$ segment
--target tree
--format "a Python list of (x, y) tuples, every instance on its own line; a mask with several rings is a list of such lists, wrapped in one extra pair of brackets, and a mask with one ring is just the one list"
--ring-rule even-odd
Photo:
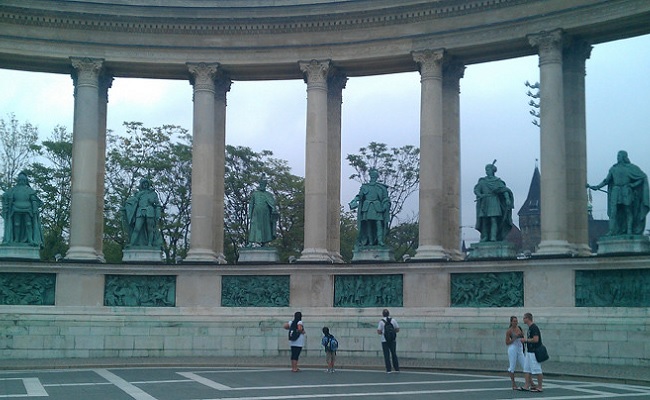
[(116, 135), (109, 131), (107, 137), (107, 148), (105, 190), (105, 257), (108, 262), (119, 262), (122, 256), (108, 249), (122, 249), (126, 243), (126, 234), (123, 229), (122, 220), (122, 208), (124, 201), (136, 191), (141, 178), (150, 178), (160, 199), (162, 207), (161, 228), (163, 240), (163, 252), (167, 263), (175, 262), (178, 257), (184, 258), (189, 248), (191, 181), (191, 138), (186, 129), (172, 125), (165, 125), (161, 127), (147, 128), (138, 122), (127, 122), (125, 135)]
[(379, 171), (380, 177), (379, 181), (387, 185), (391, 203), (389, 228), (402, 211), (405, 203), (409, 196), (418, 190), (419, 184), (419, 148), (409, 145), (398, 148), (388, 149), (387, 144), (372, 142), (367, 147), (359, 148), (359, 154), (348, 154), (346, 158), (355, 171), (349, 178), (364, 184), (369, 181), (368, 171), (373, 168)]
[(45, 205), (41, 211), (41, 219), (44, 235), (44, 247), (41, 253), (41, 259), (52, 261), (57, 260), (57, 255), (64, 256), (68, 248), (67, 242), (69, 238), (69, 224), (71, 193), (72, 136), (65, 127), (57, 125), (48, 140), (43, 141), (40, 146), (37, 146), (38, 153), (46, 162), (35, 162), (29, 167), (33, 185)]
[(356, 211), (347, 211), (341, 206), (340, 229), (340, 252), (341, 256), (345, 262), (352, 262), (353, 251), (357, 239), (358, 231), (356, 216)]
[(13, 113), (8, 114), (8, 122), (0, 118), (0, 190), (4, 191), (13, 185), (18, 173), (27, 167), (37, 153), (38, 149), (36, 145), (38, 138), (38, 128), (27, 122), (21, 125)]
[(405, 256), (413, 257), (415, 255), (419, 242), (419, 225), (417, 219), (414, 215), (410, 220), (405, 221), (391, 229), (387, 238), (387, 243), (394, 251), (395, 260), (399, 261), (403, 260)]

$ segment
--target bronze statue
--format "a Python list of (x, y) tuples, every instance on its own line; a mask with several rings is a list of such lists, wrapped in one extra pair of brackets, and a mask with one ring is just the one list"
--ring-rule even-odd
[(599, 184), (594, 186), (586, 185), (593, 190), (599, 190), (607, 184), (609, 228), (608, 236), (625, 235), (642, 235), (645, 229), (646, 217), (650, 209), (648, 179), (645, 173), (637, 166), (630, 162), (627, 152), (620, 150), (617, 155), (617, 163), (610, 168), (607, 177)]
[(369, 172), (370, 182), (362, 184), (359, 192), (349, 204), (351, 210), (357, 210), (357, 225), (358, 229), (357, 246), (385, 246), (385, 238), (388, 231), (388, 226), (390, 219), (390, 206), (391, 204), (386, 185), (377, 181), (379, 174), (377, 170), (373, 168)]
[(162, 241), (161, 235), (158, 226), (161, 215), (162, 208), (157, 193), (153, 190), (151, 180), (144, 178), (140, 181), (139, 191), (127, 199), (122, 210), (125, 229), (128, 234), (128, 246), (160, 248)]
[(11, 244), (35, 246), (42, 247), (43, 243), (43, 236), (39, 210), (43, 203), (38, 197), (35, 190), (30, 187), (27, 176), (25, 172), (20, 172), (17, 178), (17, 182), (15, 186), (7, 190), (2, 197), (2, 205), (3, 203), (2, 215), (4, 219), (4, 235), (3, 244)]
[(495, 176), (497, 169), (495, 165), (496, 160), (491, 164), (487, 164), (485, 168), (486, 176), (479, 179), (474, 188), (474, 192), (476, 196), (476, 213), (477, 219), (475, 228), (481, 233), (480, 242), (488, 242), (503, 241), (511, 230), (513, 225), (512, 220), (512, 212), (514, 201), (514, 196), (503, 180)]
[(250, 226), (248, 238), (248, 246), (252, 246), (255, 243), (259, 243), (262, 247), (276, 238), (276, 225), (279, 217), (273, 195), (266, 190), (267, 182), (266, 178), (261, 178), (258, 184), (258, 189), (252, 192), (249, 202), (248, 213), (250, 221)]

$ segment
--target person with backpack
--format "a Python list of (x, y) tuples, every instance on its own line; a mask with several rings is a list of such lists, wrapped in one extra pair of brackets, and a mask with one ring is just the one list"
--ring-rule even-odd
[(328, 368), (326, 372), (331, 373), (335, 372), (334, 366), (336, 357), (336, 352), (338, 348), (338, 342), (336, 338), (331, 334), (328, 327), (323, 327), (322, 331), (324, 335), (322, 339), (321, 344), (325, 349), (326, 361)]
[(292, 372), (299, 372), (298, 363), (299, 357), (305, 342), (305, 332), (302, 320), (302, 316), (301, 312), (296, 312), (294, 315), (294, 319), (284, 324), (284, 329), (288, 330), (288, 338), (290, 342), (291, 350), (291, 362)]
[[(379, 322), (377, 329), (377, 333), (381, 336), (381, 341), (385, 364), (387, 373), (391, 373), (393, 369), (397, 373), (400, 371), (398, 358), (396, 354), (396, 336), (400, 329), (396, 320), (389, 317), (389, 311), (385, 308), (382, 313), (383, 317)], [(392, 361), (392, 368), (391, 365), (391, 359)]]

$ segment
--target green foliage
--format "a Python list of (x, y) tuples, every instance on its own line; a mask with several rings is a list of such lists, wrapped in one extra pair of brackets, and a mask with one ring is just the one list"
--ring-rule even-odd
[(15, 179), (19, 173), (29, 165), (38, 150), (36, 145), (38, 137), (38, 128), (27, 122), (21, 125), (13, 113), (9, 113), (7, 121), (0, 119), (0, 190), (4, 191), (13, 186)]
[(419, 242), (419, 225), (416, 219), (414, 217), (413, 220), (404, 222), (392, 228), (389, 233), (386, 239), (387, 245), (394, 249), (395, 261), (402, 261), (405, 254), (411, 257), (415, 255)]
[(409, 145), (398, 148), (388, 148), (387, 144), (372, 142), (367, 147), (359, 148), (359, 154), (348, 154), (346, 158), (355, 171), (349, 178), (364, 184), (369, 181), (368, 173), (371, 168), (377, 169), (380, 175), (379, 181), (388, 186), (388, 190), (391, 201), (391, 205), (389, 226), (392, 226), (394, 221), (402, 211), (405, 203), (409, 196), (418, 190), (419, 184), (419, 148)]
[(341, 256), (345, 262), (351, 262), (358, 232), (356, 217), (356, 211), (346, 211), (341, 207), (340, 226), (340, 252)]

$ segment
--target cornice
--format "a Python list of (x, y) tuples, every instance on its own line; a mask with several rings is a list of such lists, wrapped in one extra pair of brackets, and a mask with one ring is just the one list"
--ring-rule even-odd
[[(200, 14), (196, 16), (196, 9), (172, 7), (158, 7), (153, 9), (142, 10), (143, 15), (124, 14), (117, 12), (107, 13), (111, 6), (105, 6), (96, 13), (88, 12), (82, 8), (75, 11), (61, 11), (29, 7), (29, 0), (24, 0), (24, 5), (8, 5), (0, 6), (0, 23), (31, 27), (129, 33), (194, 35), (251, 35), (340, 31), (413, 24), (490, 11), (523, 4), (537, 3), (544, 0), (513, 0), (425, 1), (414, 4), (377, 7), (359, 11), (337, 11), (333, 4), (328, 7), (318, 6), (318, 12), (308, 13), (309, 9), (304, 7), (305, 15), (283, 15), (280, 11), (274, 16), (264, 11), (265, 16), (255, 17), (255, 12), (248, 9), (243, 13), (235, 8), (201, 8)], [(281, 11), (285, 11), (287, 7), (276, 7)], [(122, 7), (115, 7), (116, 12)]]

